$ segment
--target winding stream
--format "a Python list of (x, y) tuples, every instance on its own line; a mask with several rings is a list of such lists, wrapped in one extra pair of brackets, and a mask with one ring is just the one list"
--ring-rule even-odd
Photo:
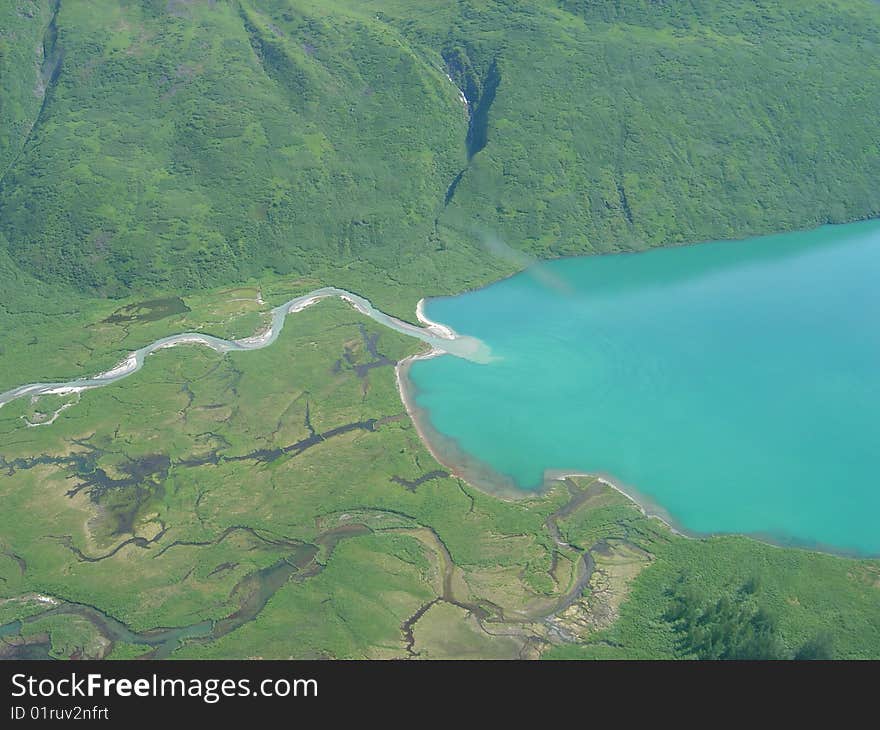
[(448, 328), (426, 320), (418, 313), (425, 326), (421, 327), (402, 321), (375, 308), (367, 299), (342, 289), (331, 287), (323, 287), (293, 299), (271, 310), (271, 321), (268, 329), (257, 335), (237, 340), (228, 340), (205, 334), (189, 332), (164, 337), (130, 353), (124, 360), (111, 370), (89, 377), (75, 379), (64, 382), (26, 384), (0, 394), (0, 407), (23, 396), (68, 395), (114, 383), (140, 370), (147, 356), (159, 350), (186, 344), (203, 345), (221, 353), (262, 349), (274, 343), (280, 334), (287, 316), (299, 312), (325, 298), (338, 297), (349, 304), (360, 313), (397, 332), (414, 337), (430, 345), (434, 353), (447, 353), (477, 363), (488, 363), (491, 359), (490, 350), (481, 340), (464, 335), (460, 335)]

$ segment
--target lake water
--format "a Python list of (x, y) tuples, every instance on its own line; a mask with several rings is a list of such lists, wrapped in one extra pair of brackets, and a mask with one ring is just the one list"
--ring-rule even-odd
[(448, 356), (415, 362), (408, 372), (419, 419), (435, 453), (465, 476), (499, 491), (540, 489), (549, 469), (604, 474), (661, 509), (678, 526), (697, 533), (733, 532), (761, 535), (777, 541), (866, 554), (880, 553), (880, 222), (871, 221), (799, 233), (611, 256), (564, 259), (547, 263), (476, 292), (427, 302), (426, 316), (487, 342), (497, 359), (483, 365)]

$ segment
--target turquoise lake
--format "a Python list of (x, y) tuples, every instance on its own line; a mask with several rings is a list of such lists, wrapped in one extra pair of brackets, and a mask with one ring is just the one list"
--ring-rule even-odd
[(694, 533), (750, 533), (780, 542), (862, 554), (880, 553), (880, 224), (874, 221), (732, 242), (719, 242), (640, 253), (566, 259), (545, 263), (479, 291), (426, 302), (426, 316), (487, 342), (497, 359), (484, 366), (448, 355), (415, 362), (408, 373), (419, 417), (435, 453), (466, 477), (469, 471), (525, 491), (541, 488), (548, 470), (603, 474), (658, 508), (678, 527)]

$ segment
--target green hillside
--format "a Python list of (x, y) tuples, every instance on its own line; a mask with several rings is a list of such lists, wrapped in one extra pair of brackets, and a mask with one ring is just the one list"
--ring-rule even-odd
[(870, 216), (880, 210), (878, 135), (880, 128), (880, 5), (864, 0), (836, 2), (699, 0), (684, 3), (511, 0), (416, 3), (399, 0), (62, 1), (54, 3), (18, 0), (3, 9), (0, 166), (10, 165), (0, 184), (0, 241), (19, 269), (54, 285), (65, 284), (89, 296), (116, 297), (157, 288), (184, 291), (268, 274), (311, 274), (370, 293), (376, 279), (399, 285), (398, 293), (377, 292), (382, 305), (399, 310), (408, 290), (452, 291), (484, 281), (521, 265), (493, 241), (542, 257), (628, 249), (765, 232)]
[[(168, 334), (197, 331), (238, 339), (265, 327), (271, 307), (325, 284), (357, 291), (384, 311), (413, 321), (419, 298), (477, 287), (546, 257), (620, 251), (794, 229), (880, 214), (880, 3), (869, 0), (8, 0), (0, 4), (0, 392), (25, 383), (66, 379), (109, 369), (130, 351)], [(434, 461), (401, 403), (394, 366), (419, 351), (415, 341), (382, 327), (335, 300), (296, 314), (270, 349), (224, 355), (191, 346), (158, 352), (140, 372), (107, 388), (11, 401), (0, 412), (0, 657), (642, 658), (791, 657), (880, 657), (880, 564), (728, 536), (689, 540), (647, 516), (621, 494), (593, 478), (566, 478), (546, 493), (508, 502), (480, 492)]]

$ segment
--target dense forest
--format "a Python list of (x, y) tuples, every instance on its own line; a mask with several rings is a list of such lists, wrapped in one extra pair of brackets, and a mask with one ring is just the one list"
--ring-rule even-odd
[(832, 643), (829, 635), (825, 633), (814, 636), (793, 652), (786, 650), (781, 638), (776, 619), (758, 602), (760, 581), (752, 577), (736, 590), (726, 592), (714, 601), (708, 601), (701, 595), (696, 582), (682, 576), (670, 592), (670, 606), (665, 617), (674, 628), (677, 639), (676, 649), (678, 657), (708, 660), (816, 660), (831, 659), (833, 655)]

